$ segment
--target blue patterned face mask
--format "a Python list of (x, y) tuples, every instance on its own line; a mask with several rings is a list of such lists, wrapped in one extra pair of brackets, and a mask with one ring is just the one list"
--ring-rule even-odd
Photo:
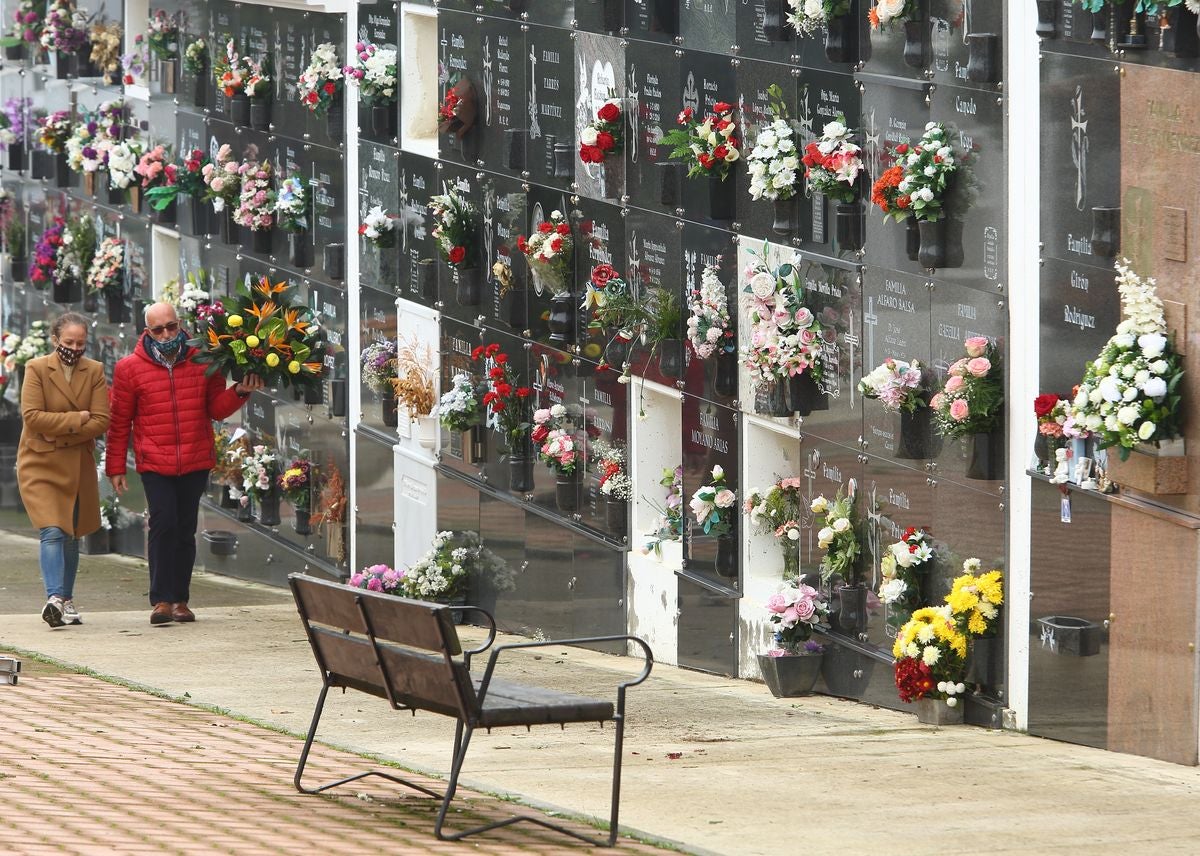
[(151, 338), (150, 342), (153, 347), (162, 355), (169, 358), (175, 356), (186, 341), (187, 337), (183, 330), (179, 330), (174, 338), (164, 341), (159, 341)]

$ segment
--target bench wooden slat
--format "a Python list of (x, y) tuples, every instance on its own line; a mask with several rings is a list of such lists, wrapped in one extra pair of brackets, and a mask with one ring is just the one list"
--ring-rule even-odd
[(458, 656), (463, 652), (448, 607), (432, 603), (399, 599), (392, 595), (385, 595), (368, 592), (363, 602), (369, 617), (374, 634), (377, 639), (437, 652), (447, 651), (452, 656)]
[[(493, 677), (488, 687), (480, 717), (480, 725), (486, 727), (513, 725), (559, 724), (575, 722), (601, 722), (613, 719), (614, 705), (610, 702), (579, 695), (517, 683)], [(475, 679), (476, 689), (479, 682)]]
[(340, 585), (313, 578), (303, 578), (294, 575), (290, 581), (301, 612), (309, 622), (330, 626), (358, 633), (365, 633), (366, 629), (357, 606), (352, 596), (348, 597), (346, 588)]
[(312, 628), (312, 641), (320, 660), (335, 679), (346, 679), (354, 682), (355, 687), (370, 686), (375, 688), (372, 694), (387, 698), (379, 668), (375, 664), (374, 652), (368, 640), (321, 628)]
[(394, 648), (381, 646), (382, 658), (392, 680), (397, 699), (408, 706), (431, 711), (458, 718), (464, 709), (469, 714), (478, 707), (469, 673), (461, 663), (453, 662), (448, 665), (443, 658), (422, 655)]

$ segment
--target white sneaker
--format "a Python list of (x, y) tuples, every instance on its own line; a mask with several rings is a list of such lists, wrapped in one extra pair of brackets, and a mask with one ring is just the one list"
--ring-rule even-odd
[(62, 604), (62, 616), (63, 620), (66, 624), (79, 625), (83, 623), (81, 614), (78, 611), (72, 599), (65, 599)]
[(63, 626), (63, 602), (61, 598), (57, 596), (52, 596), (47, 601), (42, 612), (42, 618), (51, 628), (55, 628)]

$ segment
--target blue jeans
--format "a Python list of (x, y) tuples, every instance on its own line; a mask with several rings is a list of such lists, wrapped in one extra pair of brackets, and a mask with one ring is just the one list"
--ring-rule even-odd
[(48, 598), (55, 596), (65, 599), (73, 599), (73, 590), (79, 563), (79, 540), (57, 527), (45, 527), (40, 530), (40, 565)]

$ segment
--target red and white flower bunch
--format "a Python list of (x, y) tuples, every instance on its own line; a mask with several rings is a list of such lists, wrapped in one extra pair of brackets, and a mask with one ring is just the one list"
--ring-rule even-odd
[(260, 163), (246, 162), (240, 165), (241, 186), (238, 205), (234, 212), (235, 222), (254, 231), (268, 230), (273, 226), (275, 215), (275, 194), (272, 188), (273, 168), (269, 162), (264, 161)]
[(897, 20), (902, 21), (915, 19), (919, 12), (919, 0), (875, 0), (875, 5), (868, 11), (868, 17), (871, 27), (876, 30), (883, 30), (891, 23)]
[(934, 560), (932, 537), (924, 530), (911, 527), (904, 531), (900, 540), (888, 546), (880, 564), (882, 582), (878, 593), (881, 601), (889, 607), (889, 624), (897, 628), (903, 625), (914, 610), (920, 605), (919, 576), (931, 567)]
[(694, 351), (700, 359), (705, 359), (719, 352), (730, 352), (734, 350), (734, 333), (730, 328), (730, 319), (726, 290), (718, 275), (720, 268), (716, 265), (706, 265), (701, 275), (700, 287), (693, 293), (690, 305), (690, 314), (686, 323), (688, 336)]
[(803, 293), (798, 272), (790, 262), (772, 270), (761, 258), (748, 266), (743, 275), (746, 284), (743, 301), (751, 324), (749, 333), (750, 341), (741, 348), (742, 361), (756, 382), (769, 384), (809, 372), (818, 383), (823, 375), (821, 355), (825, 338), (837, 335), (835, 330), (825, 328), (809, 309), (803, 305)]
[(558, 474), (569, 475), (575, 472), (583, 456), (581, 445), (564, 423), (568, 416), (566, 408), (560, 404), (556, 404), (549, 408), (534, 410), (531, 438), (537, 447), (539, 457), (547, 466)]
[(115, 237), (108, 237), (101, 242), (94, 255), (86, 277), (86, 287), (92, 292), (108, 294), (112, 293), (119, 294), (124, 290), (124, 272), (125, 240)]
[(568, 291), (573, 272), (572, 255), (574, 245), (571, 227), (561, 212), (557, 210), (551, 212), (549, 220), (539, 223), (530, 237), (518, 236), (517, 247), (526, 256), (530, 269), (538, 280), (557, 295)]
[(1034, 401), (1034, 410), (1037, 421), (1037, 429), (1039, 434), (1052, 440), (1057, 440), (1067, 435), (1067, 426), (1069, 421), (1073, 423), (1073, 418), (1070, 414), (1069, 401), (1054, 393), (1044, 393), (1037, 396)]
[(299, 75), (297, 84), (301, 102), (308, 110), (318, 115), (322, 115), (326, 113), (343, 86), (344, 78), (343, 67), (337, 58), (337, 49), (333, 44), (326, 42), (316, 46), (304, 71)]
[(230, 495), (238, 494), (235, 498), (244, 506), (249, 504), (251, 498), (259, 501), (273, 490), (275, 481), (278, 476), (280, 464), (278, 454), (267, 445), (254, 445), (250, 453), (242, 456), (240, 463), (242, 482), (240, 491), (231, 487)]
[(378, 248), (384, 248), (392, 246), (394, 241), (395, 218), (386, 212), (382, 207), (378, 205), (371, 208), (365, 215), (357, 233)]
[(806, 169), (805, 176), (809, 193), (818, 192), (827, 197), (846, 203), (854, 202), (859, 196), (859, 178), (865, 167), (860, 154), (861, 148), (852, 141), (852, 131), (846, 126), (844, 116), (838, 116), (837, 120), (826, 123), (820, 140), (807, 144), (802, 162)]
[(930, 401), (940, 434), (949, 437), (962, 437), (979, 433), (988, 433), (1000, 425), (1004, 389), (999, 360), (999, 351), (987, 337), (977, 336), (965, 340), (966, 355), (951, 365), (943, 389)]
[(804, 653), (813, 631), (828, 613), (824, 598), (818, 590), (808, 585), (793, 580), (783, 582), (776, 593), (767, 600), (766, 606), (770, 623), (774, 627), (773, 638), (774, 645), (768, 652), (768, 656), (777, 657)]
[(914, 359), (911, 363), (889, 358), (859, 381), (859, 390), (865, 397), (879, 400), (887, 411), (892, 412), (907, 411), (911, 413), (920, 407), (925, 406), (924, 392), (922, 384), (922, 364)]
[(894, 163), (875, 183), (872, 190), (872, 201), (885, 215), (899, 222), (911, 215), (918, 220), (936, 221), (942, 217), (944, 199), (950, 177), (958, 168), (953, 148), (949, 143), (945, 127), (941, 123), (929, 122), (921, 139), (916, 145), (900, 144), (890, 150)]
[(609, 154), (616, 155), (621, 153), (623, 117), (620, 99), (609, 98), (596, 112), (595, 118), (581, 129), (579, 156), (583, 163), (602, 163)]
[(453, 266), (465, 268), (473, 267), (476, 261), (474, 250), (476, 229), (474, 223), (475, 210), (471, 203), (455, 190), (451, 189), (444, 194), (432, 196), (428, 207), (436, 223), (432, 233), (444, 261)]
[(686, 108), (677, 115), (677, 127), (664, 134), (661, 140), (663, 145), (672, 147), (670, 159), (684, 161), (688, 166), (688, 177), (715, 177), (720, 180), (727, 179), (735, 162), (740, 159), (739, 142), (735, 134), (736, 126), (733, 116), (733, 106), (725, 102), (718, 102), (702, 121), (697, 121), (692, 107)]
[(597, 471), (600, 477), (599, 488), (602, 496), (621, 501), (630, 501), (633, 495), (633, 485), (627, 470), (627, 459), (625, 450), (620, 446), (603, 441), (596, 441), (592, 446), (593, 457), (597, 464)]
[(218, 86), (227, 98), (232, 98), (243, 90), (252, 71), (249, 59), (240, 55), (234, 38), (229, 38), (226, 43), (224, 53), (214, 64), (213, 72)]

